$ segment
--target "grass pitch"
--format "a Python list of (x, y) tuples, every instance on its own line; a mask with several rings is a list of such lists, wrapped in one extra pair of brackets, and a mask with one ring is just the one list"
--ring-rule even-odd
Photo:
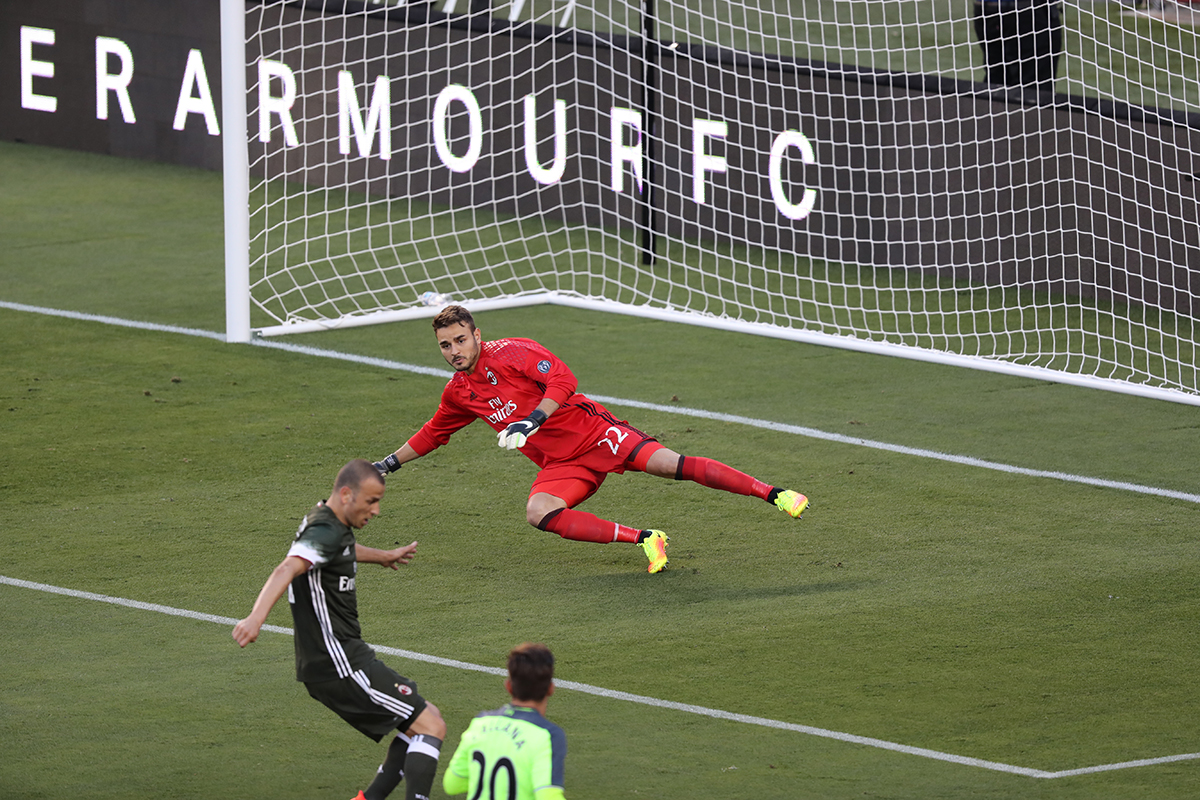
[[(636, 548), (567, 543), (524, 524), (523, 501), (535, 468), (477, 425), (401, 472), (361, 540), (377, 547), (419, 539), (418, 559), (397, 573), (365, 568), (359, 587), (364, 630), (369, 642), (494, 667), (519, 640), (544, 640), (557, 652), (562, 680), (1049, 772), (1200, 752), (1194, 721), (1198, 697), (1196, 502), (946, 463), (921, 456), (624, 406), (618, 398), (731, 414), (1018, 466), (1196, 493), (1193, 465), (1200, 456), (1200, 410), (1150, 400), (680, 326), (551, 307), (480, 314), (484, 335), (536, 337), (572, 364), (585, 392), (617, 399), (608, 406), (681, 452), (711, 456), (810, 494), (815, 505), (799, 523), (758, 502), (636, 474), (610, 478), (587, 510), (672, 534), (672, 569), (650, 577)], [(287, 546), (298, 520), (350, 456), (377, 457), (398, 445), (435, 409), (441, 378), (326, 358), (0, 308), (0, 493), (8, 502), (6, 577), (228, 617), (241, 617)], [(271, 632), (242, 652), (223, 625), (0, 584), (0, 740), (0, 798), (349, 797), (366, 783), (383, 751), (313, 702), (292, 679), (291, 639)], [(568, 797), (747, 798), (1180, 798), (1200, 793), (1200, 760), (1039, 779), (563, 689), (549, 709), (569, 735)], [(39, 181), (0, 180), (0, 300), (211, 330), (221, 329), (220, 182), (208, 173), (4, 144), (0, 172), (40, 175)], [(446, 757), (474, 712), (503, 702), (497, 677), (385, 655), (442, 709), (451, 729)], [(299, 344), (441, 368), (427, 321), (294, 338)], [(282, 605), (269, 621), (291, 626)]]

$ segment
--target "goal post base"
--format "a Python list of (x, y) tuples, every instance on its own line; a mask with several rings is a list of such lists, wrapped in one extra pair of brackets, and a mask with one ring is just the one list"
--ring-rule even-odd
[(363, 314), (316, 320), (299, 320), (253, 330), (253, 335), (258, 338), (327, 331), (432, 317), (447, 305), (456, 304), (468, 305), (472, 311), (484, 311), (540, 305), (550, 302), (548, 292), (501, 298), (447, 301), (443, 304), (384, 310)]
[[(1175, 389), (1087, 375), (1070, 373), (1038, 366), (978, 357), (899, 344), (790, 328), (655, 306), (630, 304), (557, 292), (543, 292), (512, 297), (454, 301), (467, 307), (473, 313), (514, 308), (550, 305), (651, 319), (859, 352), (969, 369), (1136, 396), (1200, 407), (1200, 396)], [(445, 306), (440, 304), (377, 312), (327, 320), (295, 322), (254, 330), (256, 338), (324, 331), (433, 317)]]
[(971, 356), (892, 343), (866, 340), (851, 336), (840, 336), (823, 332), (799, 330), (765, 323), (758, 323), (648, 306), (640, 306), (550, 293), (545, 302), (552, 304), (680, 323), (873, 354), (970, 369), (1137, 396), (1200, 407), (1200, 396), (1175, 389), (1065, 372), (1037, 366)]

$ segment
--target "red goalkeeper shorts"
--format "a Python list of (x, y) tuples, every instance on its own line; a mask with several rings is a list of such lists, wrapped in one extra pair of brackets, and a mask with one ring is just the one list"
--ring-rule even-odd
[(598, 490), (608, 474), (620, 474), (629, 469), (643, 472), (650, 456), (664, 446), (652, 437), (624, 422), (609, 426), (594, 448), (571, 460), (550, 463), (540, 470), (530, 490), (530, 496), (537, 493), (546, 493), (562, 499), (572, 509), (587, 499)]

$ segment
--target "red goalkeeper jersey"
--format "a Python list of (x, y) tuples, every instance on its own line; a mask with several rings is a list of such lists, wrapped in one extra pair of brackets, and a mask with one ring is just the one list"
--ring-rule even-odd
[(610, 426), (623, 423), (601, 405), (576, 392), (577, 380), (566, 364), (537, 342), (521, 337), (484, 342), (473, 373), (456, 372), (445, 387), (436, 413), (407, 443), (421, 456), (447, 443), (451, 435), (479, 418), (497, 431), (528, 416), (545, 397), (555, 400), (560, 406), (520, 450), (541, 468), (550, 463), (572, 460), (592, 449)]

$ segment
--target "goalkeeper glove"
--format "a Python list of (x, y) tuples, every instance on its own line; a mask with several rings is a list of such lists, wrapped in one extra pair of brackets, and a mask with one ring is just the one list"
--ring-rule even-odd
[(378, 470), (381, 475), (385, 476), (390, 473), (398, 470), (403, 466), (393, 452), (380, 462), (374, 462), (373, 466)]
[(541, 411), (536, 409), (524, 419), (510, 424), (498, 434), (498, 445), (509, 450), (516, 449), (523, 447), (528, 439), (547, 420), (547, 415)]

